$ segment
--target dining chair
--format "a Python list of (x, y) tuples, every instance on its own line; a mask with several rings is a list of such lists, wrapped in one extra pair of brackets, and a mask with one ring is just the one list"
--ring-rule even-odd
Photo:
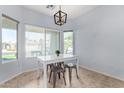
[(74, 68), (75, 69), (77, 78), (79, 79), (78, 73), (77, 70), (77, 65), (73, 63), (68, 63), (64, 65), (65, 71), (67, 67), (68, 68), (69, 78), (70, 85), (71, 85), (72, 75), (72, 69)]
[(56, 64), (52, 64), (52, 65), (49, 78), (49, 84), (51, 79), (52, 74), (53, 72), (53, 88), (55, 88), (56, 84), (56, 80), (58, 74), (59, 78), (60, 79), (61, 72), (62, 73), (65, 85), (66, 85), (65, 74), (64, 68), (60, 65), (62, 64), (54, 63)]
[(51, 69), (52, 64), (47, 64), (47, 73), (49, 69)]

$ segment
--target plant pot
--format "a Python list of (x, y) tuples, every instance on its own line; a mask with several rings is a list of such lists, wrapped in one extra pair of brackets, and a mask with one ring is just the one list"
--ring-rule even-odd
[(59, 54), (56, 55), (59, 56)]

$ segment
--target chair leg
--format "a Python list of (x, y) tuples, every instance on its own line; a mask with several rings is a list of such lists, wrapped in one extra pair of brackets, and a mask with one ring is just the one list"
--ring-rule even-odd
[(50, 64), (50, 71), (52, 68), (52, 64)]
[(53, 71), (50, 71), (49, 82), (50, 83), (52, 72)]
[(65, 73), (63, 71), (63, 77), (65, 85), (66, 85)]
[(58, 74), (59, 80), (60, 78), (60, 71)]
[(73, 69), (69, 68), (69, 81), (71, 86), (71, 82), (72, 76), (71, 77), (72, 70)]
[(43, 72), (40, 68), (39, 71), (39, 78), (37, 79), (40, 79), (43, 74)]
[(47, 71), (48, 73), (49, 66), (48, 64), (47, 67)]
[(66, 72), (66, 67), (64, 67), (64, 72)]
[(79, 78), (77, 70), (77, 66), (75, 67), (76, 71), (76, 73), (78, 80)]
[(53, 72), (53, 88), (55, 88), (56, 82), (56, 74), (57, 73)]

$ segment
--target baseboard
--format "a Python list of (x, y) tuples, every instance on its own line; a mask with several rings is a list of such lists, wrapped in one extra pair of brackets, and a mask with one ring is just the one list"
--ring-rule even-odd
[(24, 73), (34, 71), (39, 69), (37, 68), (31, 68), (33, 69), (28, 69), (24, 71), (23, 71), (22, 75)]
[(124, 79), (122, 79), (118, 77), (114, 76), (110, 74), (105, 73), (100, 71), (98, 71), (94, 69), (92, 69), (82, 65), (79, 65), (79, 67), (84, 68), (91, 71), (104, 75), (109, 77), (123, 81), (124, 81)]
[(2, 84), (16, 77), (21, 74), (23, 73), (21, 72), (19, 73), (18, 73), (10, 77), (5, 80), (1, 81), (0, 84)]
[(24, 71), (22, 71), (10, 77), (5, 80), (1, 81), (0, 84), (2, 84), (18, 76), (24, 73), (34, 71), (38, 69), (39, 68), (31, 68), (33, 69), (28, 69)]

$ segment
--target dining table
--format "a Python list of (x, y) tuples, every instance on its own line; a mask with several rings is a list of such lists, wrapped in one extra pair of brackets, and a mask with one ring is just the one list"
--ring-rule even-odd
[[(43, 75), (44, 88), (46, 88), (48, 87), (48, 81), (47, 70), (47, 66), (48, 64), (52, 64), (61, 62), (65, 62), (63, 63), (66, 64), (66, 62), (70, 62), (74, 60), (76, 60), (75, 63), (77, 67), (77, 72), (79, 72), (79, 59), (77, 55), (69, 54), (60, 54), (59, 56), (55, 55), (40, 56), (37, 57), (38, 64), (42, 64), (43, 74)], [(42, 69), (40, 67), (39, 65), (39, 69)]]

